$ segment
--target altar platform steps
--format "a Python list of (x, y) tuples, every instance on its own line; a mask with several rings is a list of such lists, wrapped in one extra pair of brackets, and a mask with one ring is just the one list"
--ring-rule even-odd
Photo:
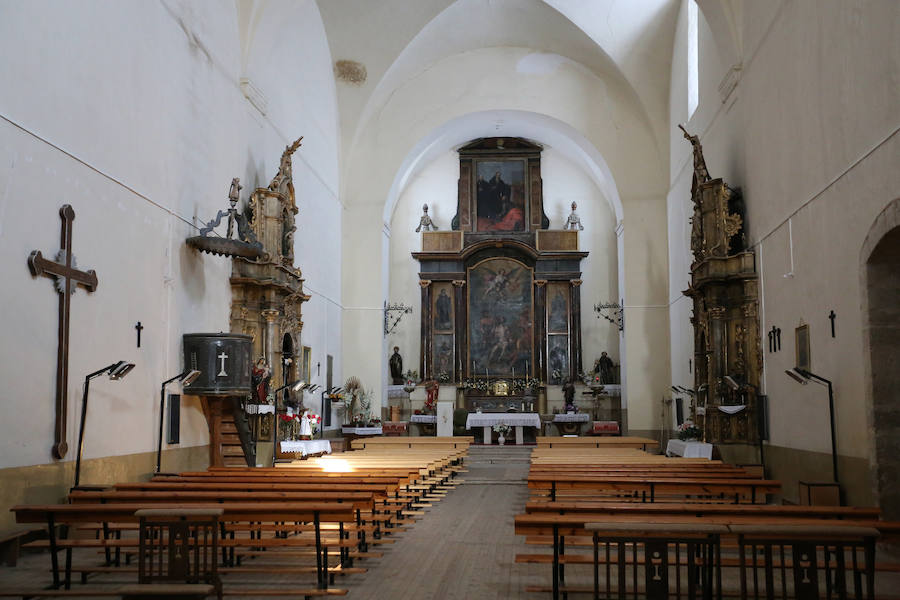
[(466, 460), (466, 464), (470, 469), (474, 466), (480, 464), (529, 464), (533, 446), (517, 446), (513, 445), (497, 446), (471, 445), (468, 450), (468, 455)]

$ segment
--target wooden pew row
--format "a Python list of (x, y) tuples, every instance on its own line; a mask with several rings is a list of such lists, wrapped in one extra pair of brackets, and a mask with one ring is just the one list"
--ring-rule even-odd
[[(464, 453), (443, 452), (409, 453), (387, 470), (383, 455), (370, 453), (351, 463), (360, 470), (366, 469), (366, 474), (320, 473), (309, 474), (302, 469), (287, 476), (259, 470), (225, 469), (192, 474), (189, 478), (165, 476), (143, 484), (121, 484), (107, 492), (78, 492), (73, 495), (71, 507), (92, 508), (88, 503), (96, 503), (106, 521), (96, 518), (96, 522), (122, 522), (127, 524), (132, 520), (113, 512), (116, 505), (128, 505), (131, 512), (142, 506), (167, 506), (176, 505), (203, 506), (214, 496), (218, 506), (231, 506), (236, 503), (270, 506), (276, 499), (287, 506), (315, 496), (336, 501), (358, 512), (364, 506), (370, 508), (377, 499), (384, 501), (399, 494), (417, 499), (422, 492), (417, 483), (440, 474), (447, 478), (456, 473), (448, 468), (459, 462)], [(267, 521), (242, 522), (229, 513), (227, 529), (233, 536), (222, 540), (225, 549), (249, 549), (248, 554), (261, 547), (268, 549), (316, 546), (315, 555), (327, 568), (314, 568), (318, 579), (334, 576), (334, 568), (327, 570), (328, 547), (337, 547), (341, 562), (350, 555), (351, 542), (329, 537), (327, 524), (321, 523), (315, 529), (315, 541), (300, 537), (306, 534), (307, 526), (291, 526), (292, 519), (271, 518)], [(56, 559), (59, 549), (66, 549), (69, 557), (74, 546), (87, 545), (105, 549), (137, 547), (137, 539), (107, 539), (96, 540), (50, 540), (54, 576), (58, 583), (59, 569)], [(353, 531), (353, 518), (337, 522), (337, 531)], [(292, 532), (292, 538), (261, 538), (260, 531), (280, 534)], [(47, 519), (68, 525), (75, 518), (57, 516)], [(67, 560), (66, 585), (71, 581), (71, 563)], [(21, 519), (28, 519), (28, 507), (15, 507), (23, 509)], [(366, 462), (376, 465), (369, 469)]]
[(643, 450), (653, 449), (659, 447), (659, 442), (653, 439), (640, 437), (574, 437), (536, 436), (536, 442), (539, 449), (543, 447), (552, 448), (570, 448), (574, 447), (589, 448), (631, 448)]
[[(58, 539), (56, 533), (58, 524), (68, 526), (86, 523), (137, 523), (136, 511), (145, 508), (167, 510), (200, 509), (222, 509), (222, 522), (251, 524), (262, 523), (312, 523), (315, 529), (316, 573), (317, 587), (323, 589), (328, 587), (330, 571), (327, 562), (327, 547), (323, 545), (321, 527), (323, 523), (354, 523), (356, 518), (353, 503), (323, 502), (236, 502), (183, 504), (179, 503), (153, 503), (146, 504), (134, 503), (104, 504), (17, 505), (11, 509), (15, 514), (17, 523), (47, 523), (53, 587), (58, 588), (63, 585), (70, 590), (72, 569), (71, 561), (73, 547), (101, 547), (109, 543), (120, 544), (124, 540), (76, 540)], [(276, 546), (310, 546), (306, 540), (248, 538), (244, 540), (219, 540), (222, 546), (245, 544), (249, 547)], [(61, 579), (58, 552), (63, 549), (67, 552), (63, 577)]]
[(423, 437), (382, 437), (360, 438), (351, 441), (351, 447), (356, 450), (387, 447), (391, 449), (400, 448), (443, 448), (466, 449), (474, 442), (474, 436), (463, 436), (441, 437), (421, 436)]
[(695, 477), (655, 477), (650, 479), (639, 477), (601, 477), (561, 474), (531, 474), (528, 478), (528, 489), (542, 494), (552, 500), (574, 497), (596, 495), (633, 497), (643, 502), (655, 502), (675, 499), (682, 501), (688, 497), (698, 497), (725, 502), (732, 501), (736, 503), (748, 502), (752, 504), (765, 503), (767, 495), (780, 491), (780, 483), (772, 480), (711, 478)]
[[(556, 599), (560, 593), (579, 591), (593, 592), (595, 598), (637, 594), (651, 598), (667, 597), (671, 583), (675, 583), (679, 595), (685, 592), (681, 585), (689, 586), (688, 598), (700, 587), (703, 597), (722, 597), (722, 567), (740, 569), (740, 598), (748, 598), (747, 576), (750, 572), (755, 587), (764, 572), (767, 591), (780, 594), (782, 590), (773, 590), (772, 573), (780, 570), (781, 579), (793, 577), (795, 582), (802, 581), (811, 561), (819, 568), (841, 574), (833, 579), (834, 593), (845, 599), (848, 583), (858, 599), (872, 598), (876, 565), (874, 557), (878, 529), (852, 521), (814, 519), (780, 519), (764, 524), (739, 521), (729, 522), (724, 518), (683, 517), (673, 520), (653, 518), (632, 520), (610, 519), (608, 515), (521, 515), (516, 518), (516, 534), (530, 536), (553, 536), (553, 555), (518, 555), (515, 562), (550, 564), (552, 586), (529, 587), (528, 592), (551, 591)], [(566, 587), (566, 564), (592, 565), (594, 586), (588, 589)], [(651, 563), (669, 566), (653, 571), (660, 575), (658, 588), (650, 589), (651, 578), (643, 590), (638, 584), (638, 570), (650, 569)], [(587, 537), (593, 554), (567, 554), (565, 550), (573, 536)], [(722, 539), (734, 540), (737, 556), (721, 558)], [(599, 573), (601, 565), (605, 566), (605, 591), (601, 589)], [(683, 569), (681, 580), (673, 578), (671, 569)], [(681, 554), (672, 554), (673, 546), (682, 544)], [(801, 560), (791, 548), (799, 548), (806, 558)], [(807, 594), (797, 591), (798, 597), (812, 597)]]

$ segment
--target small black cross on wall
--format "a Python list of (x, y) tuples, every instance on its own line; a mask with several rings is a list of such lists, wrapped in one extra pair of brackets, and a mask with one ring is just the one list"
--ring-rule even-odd
[(831, 322), (831, 337), (835, 339), (835, 325), (836, 313), (832, 310), (831, 310), (828, 316)]
[(141, 333), (144, 328), (144, 327), (140, 321), (138, 321), (135, 326), (135, 328), (137, 332), (137, 347), (140, 348), (141, 346)]

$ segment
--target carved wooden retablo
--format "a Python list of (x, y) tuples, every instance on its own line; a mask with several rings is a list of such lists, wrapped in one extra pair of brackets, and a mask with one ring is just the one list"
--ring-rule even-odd
[(693, 213), (691, 243), (694, 260), (691, 269), (691, 283), (685, 294), (693, 299), (694, 353), (694, 372), (698, 406), (705, 406), (705, 414), (695, 420), (703, 427), (706, 441), (719, 443), (736, 442), (754, 442), (758, 440), (758, 393), (762, 362), (758, 305), (758, 275), (755, 269), (755, 254), (745, 246), (742, 198), (739, 190), (732, 189), (721, 179), (710, 179), (699, 140), (685, 132), (685, 137), (692, 143), (694, 154), (694, 175), (692, 189)]

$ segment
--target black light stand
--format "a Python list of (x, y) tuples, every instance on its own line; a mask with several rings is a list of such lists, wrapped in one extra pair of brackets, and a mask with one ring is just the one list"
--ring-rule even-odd
[(72, 490), (78, 488), (80, 481), (80, 471), (83, 453), (84, 429), (85, 431), (87, 405), (89, 393), (89, 388), (90, 380), (96, 377), (104, 374), (108, 374), (111, 380), (119, 380), (129, 373), (136, 365), (123, 361), (119, 361), (86, 376), (83, 388), (83, 395), (79, 434), (78, 453), (76, 460), (75, 475), (74, 484)]
[(833, 387), (831, 381), (802, 368), (797, 368), (786, 370), (785, 373), (800, 383), (806, 385), (809, 379), (814, 379), (827, 385), (829, 397), (830, 429), (832, 453), (833, 481), (839, 485), (838, 474), (838, 469), (836, 447), (836, 436), (834, 414)]
[(165, 409), (165, 389), (168, 384), (174, 381), (178, 380), (183, 386), (187, 386), (198, 378), (202, 371), (186, 369), (185, 371), (163, 382), (160, 391), (160, 406), (159, 429), (159, 435), (156, 466), (155, 473), (160, 473), (161, 467), (161, 457), (163, 432), (163, 428)]

